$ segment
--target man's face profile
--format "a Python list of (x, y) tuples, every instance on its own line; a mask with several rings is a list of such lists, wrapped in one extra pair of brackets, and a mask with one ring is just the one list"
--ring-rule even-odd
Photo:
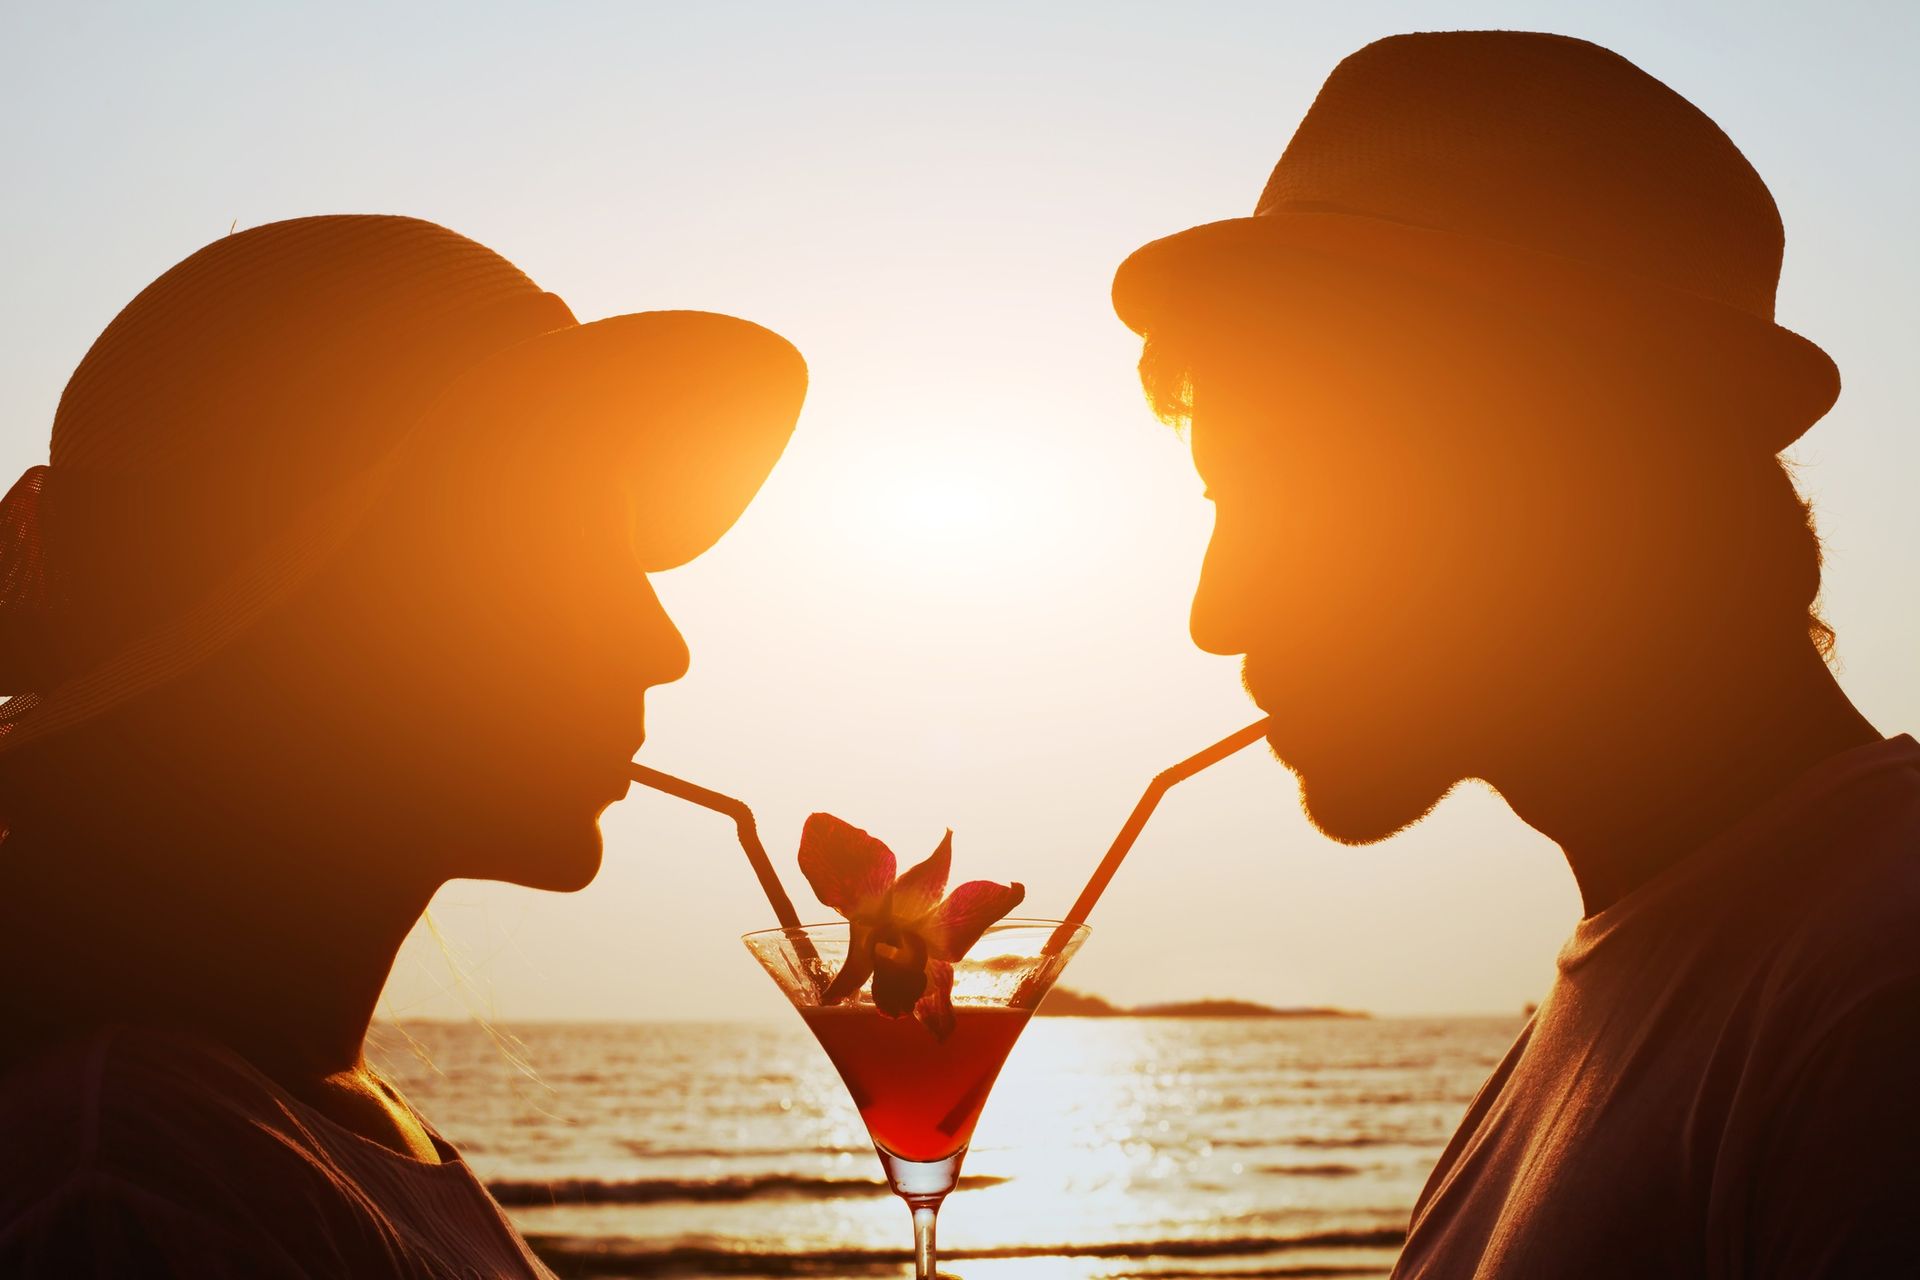
[(1215, 526), (1192, 607), (1191, 634), (1203, 650), (1244, 657), (1248, 693), (1275, 719), (1269, 742), (1299, 777), (1307, 813), (1324, 834), (1349, 844), (1379, 841), (1422, 817), (1460, 780), (1481, 774), (1488, 745), (1500, 742), (1527, 679), (1517, 658), (1546, 644), (1550, 596), (1580, 602), (1561, 578), (1544, 512), (1556, 467), (1483, 420), (1513, 415), (1476, 391), (1473, 377), (1427, 376), (1435, 362), (1412, 358), (1390, 334), (1337, 351), (1332, 345), (1265, 334), (1196, 346), (1186, 369), (1192, 454), (1215, 510)]

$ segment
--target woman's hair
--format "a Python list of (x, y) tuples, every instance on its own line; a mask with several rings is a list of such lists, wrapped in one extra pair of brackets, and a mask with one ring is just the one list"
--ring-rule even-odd
[[(1823, 557), (1810, 505), (1797, 491), (1787, 464), (1777, 457), (1719, 443), (1727, 436), (1691, 419), (1697, 401), (1663, 402), (1658, 386), (1634, 386), (1632, 373), (1570, 348), (1550, 352), (1541, 341), (1511, 335), (1479, 360), (1459, 359), (1467, 340), (1437, 344), (1428, 328), (1403, 363), (1405, 332), (1362, 345), (1345, 372), (1333, 370), (1334, 385), (1386, 396), (1394, 412), (1413, 422), (1435, 405), (1472, 404), (1474, 425), (1464, 433), (1457, 415), (1434, 422), (1434, 429), (1491, 441), (1501, 449), (1526, 436), (1551, 438), (1561, 450), (1552, 491), (1568, 509), (1612, 527), (1592, 529), (1580, 546), (1588, 556), (1640, 556), (1661, 571), (1640, 577), (1644, 604), (1703, 617), (1710, 612), (1765, 631), (1802, 630), (1822, 656), (1831, 659), (1835, 633), (1817, 611)], [(1244, 312), (1189, 329), (1148, 334), (1137, 371), (1153, 413), (1180, 432), (1191, 426), (1197, 381), (1220, 369), (1274, 407), (1275, 422), (1285, 421), (1327, 346), (1306, 335), (1263, 330)], [(1375, 352), (1392, 351), (1403, 388), (1379, 381)], [(1461, 325), (1485, 338), (1484, 316), (1469, 313)], [(1445, 379), (1444, 396), (1420, 379)], [(1273, 355), (1285, 343), (1294, 348), (1291, 356)], [(1377, 371), (1355, 370), (1371, 359)]]

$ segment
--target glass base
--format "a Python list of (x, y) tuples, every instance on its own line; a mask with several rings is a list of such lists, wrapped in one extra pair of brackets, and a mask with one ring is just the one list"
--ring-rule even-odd
[(937, 1207), (956, 1186), (967, 1148), (963, 1146), (950, 1156), (938, 1161), (926, 1162), (906, 1160), (877, 1145), (875, 1149), (892, 1190), (913, 1208)]
[(915, 1280), (958, 1280), (937, 1270), (935, 1235), (937, 1213), (944, 1198), (955, 1188), (967, 1148), (963, 1147), (942, 1160), (929, 1162), (907, 1160), (876, 1144), (875, 1148), (892, 1190), (908, 1205), (913, 1217), (915, 1240)]
[(913, 1215), (915, 1238), (915, 1280), (957, 1280), (937, 1271), (935, 1233), (937, 1212), (943, 1200), (957, 1185), (960, 1168), (968, 1148), (964, 1146), (943, 1160), (928, 1162), (906, 1160), (876, 1144), (875, 1148), (892, 1190), (906, 1202)]

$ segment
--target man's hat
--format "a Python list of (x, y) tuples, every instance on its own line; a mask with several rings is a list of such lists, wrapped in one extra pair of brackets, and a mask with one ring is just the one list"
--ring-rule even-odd
[(1145, 245), (1122, 263), (1112, 287), (1116, 311), (1131, 330), (1151, 338), (1156, 327), (1227, 302), (1287, 309), (1291, 291), (1302, 309), (1312, 304), (1296, 283), (1333, 277), (1400, 278), (1521, 317), (1532, 331), (1559, 332), (1629, 359), (1628, 367), (1702, 408), (1700, 430), (1722, 432), (1735, 447), (1781, 451), (1830, 408), (1839, 391), (1839, 371), (1819, 347), (1773, 322), (1783, 244), (1782, 222), (1765, 184), (1727, 136), (1699, 109), (1619, 55), (1585, 41), (1549, 34), (1492, 31), (1407, 34), (1380, 40), (1347, 57), (1331, 74), (1274, 170), (1252, 216), (1204, 225)]
[(489, 249), (432, 223), (394, 216), (303, 217), (218, 239), (164, 273), (111, 321), (70, 378), (54, 418), (48, 465), (31, 467), (0, 503), (0, 693), (0, 754), (74, 725), (186, 671), (227, 644), (323, 565), (382, 502), (396, 501), (395, 480), (449, 455), (495, 446), (480, 436), (512, 433), (546, 451), (593, 446), (623, 469), (640, 567), (661, 570), (697, 556), (735, 522), (784, 449), (806, 390), (805, 363), (786, 340), (744, 320), (703, 312), (646, 312), (579, 324), (565, 304)]

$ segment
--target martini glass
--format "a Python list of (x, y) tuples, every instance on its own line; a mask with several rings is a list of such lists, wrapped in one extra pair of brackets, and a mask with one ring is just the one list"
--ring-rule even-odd
[(916, 1278), (930, 1280), (936, 1275), (935, 1226), (939, 1206), (955, 1186), (976, 1123), (1006, 1057), (1039, 1004), (1089, 932), (1086, 926), (1043, 920), (1005, 919), (989, 927), (954, 969), (952, 1032), (942, 1040), (913, 1016), (894, 1018), (880, 1012), (866, 991), (832, 1006), (819, 1000), (847, 956), (850, 929), (845, 922), (761, 931), (744, 935), (744, 943), (794, 1005), (839, 1072), (866, 1125), (892, 1190), (905, 1201), (914, 1218)]

